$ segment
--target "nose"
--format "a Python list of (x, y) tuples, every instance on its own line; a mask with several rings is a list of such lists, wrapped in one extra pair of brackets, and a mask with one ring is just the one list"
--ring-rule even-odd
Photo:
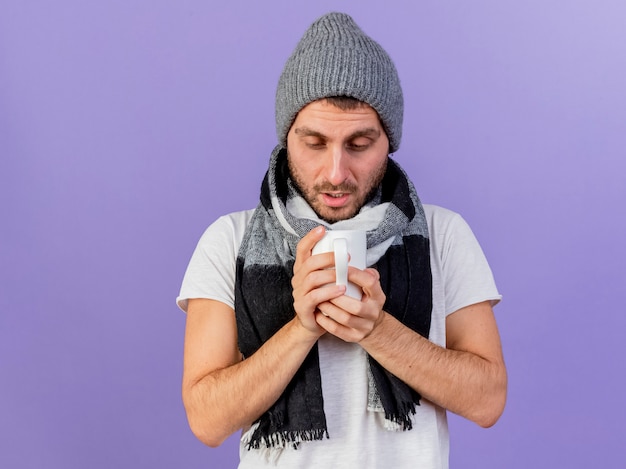
[(336, 148), (332, 148), (328, 159), (326, 171), (326, 179), (332, 184), (336, 186), (344, 182), (348, 177), (349, 172), (348, 167), (348, 155), (345, 155), (344, 149), (340, 147)]

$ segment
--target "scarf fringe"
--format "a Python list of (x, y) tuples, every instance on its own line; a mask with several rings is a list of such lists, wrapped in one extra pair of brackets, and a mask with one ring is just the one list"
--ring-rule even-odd
[(261, 443), (264, 443), (265, 448), (273, 448), (282, 449), (289, 445), (290, 445), (296, 450), (301, 442), (321, 440), (330, 438), (326, 429), (312, 429), (310, 430), (288, 431), (281, 431), (266, 435), (252, 435), (246, 446), (248, 450), (261, 448)]
[[(408, 431), (413, 428), (413, 422), (411, 416), (416, 414), (415, 404), (411, 403), (405, 403), (401, 403), (401, 408), (398, 413), (391, 413), (385, 412), (385, 428), (389, 430), (396, 430)], [(420, 405), (419, 400), (416, 405)]]

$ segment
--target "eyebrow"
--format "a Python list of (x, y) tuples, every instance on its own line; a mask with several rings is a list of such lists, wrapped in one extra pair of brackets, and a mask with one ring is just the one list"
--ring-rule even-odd
[[(365, 137), (378, 138), (382, 132), (378, 129), (374, 128), (365, 128), (356, 131), (349, 136), (348, 139), (349, 140), (361, 137)], [(320, 132), (305, 126), (294, 129), (294, 133), (299, 136), (308, 137), (308, 136), (321, 138), (326, 140), (326, 136)]]

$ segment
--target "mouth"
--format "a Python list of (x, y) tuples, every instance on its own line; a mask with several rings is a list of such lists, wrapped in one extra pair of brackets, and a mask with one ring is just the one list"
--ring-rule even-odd
[(347, 192), (325, 192), (321, 194), (324, 204), (330, 207), (336, 208), (345, 206), (349, 200), (351, 194)]

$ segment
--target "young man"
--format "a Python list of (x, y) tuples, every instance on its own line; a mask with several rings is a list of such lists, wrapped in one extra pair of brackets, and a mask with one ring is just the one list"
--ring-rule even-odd
[[(475, 237), (460, 216), (441, 208), (422, 204), (403, 170), (388, 155), (399, 147), (402, 128), (403, 99), (397, 72), (388, 54), (346, 15), (332, 12), (310, 26), (287, 62), (278, 85), (275, 114), (279, 144), (273, 152), (257, 209), (222, 216), (203, 234), (186, 273), (177, 303), (187, 312), (183, 386), (183, 397), (191, 429), (202, 442), (214, 447), (242, 428), (241, 467), (331, 468), (340, 467), (446, 468), (448, 464), (447, 409), (486, 427), (494, 424), (504, 409), (506, 393), (506, 373), (492, 307), (500, 298), (489, 268)], [(349, 269), (349, 280), (363, 289), (361, 301), (344, 295), (346, 287), (334, 286), (333, 254), (311, 255), (312, 247), (331, 229), (358, 229), (368, 231), (368, 269)]]

